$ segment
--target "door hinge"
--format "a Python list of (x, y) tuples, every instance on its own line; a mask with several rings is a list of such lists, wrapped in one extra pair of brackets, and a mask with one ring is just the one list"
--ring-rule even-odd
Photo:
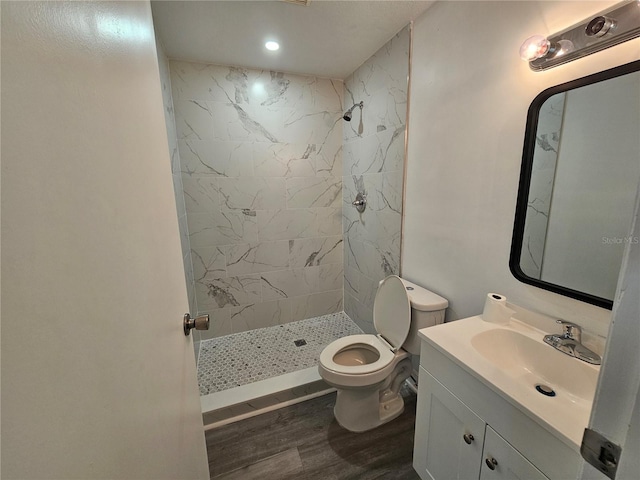
[(586, 461), (608, 477), (613, 480), (616, 474), (620, 458), (622, 451), (621, 447), (613, 443), (601, 434), (593, 430), (587, 428), (584, 432), (580, 451), (582, 456)]

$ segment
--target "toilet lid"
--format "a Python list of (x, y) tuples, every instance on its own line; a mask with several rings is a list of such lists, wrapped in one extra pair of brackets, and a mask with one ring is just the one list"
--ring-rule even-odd
[(399, 349), (405, 341), (410, 329), (411, 319), (411, 310), (410, 303), (406, 289), (401, 279), (397, 276), (393, 275), (385, 278), (379, 285), (374, 302), (373, 317), (375, 329), (394, 349)]

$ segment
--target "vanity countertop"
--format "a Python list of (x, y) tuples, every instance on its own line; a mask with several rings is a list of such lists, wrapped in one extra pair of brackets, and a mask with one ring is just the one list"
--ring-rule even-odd
[[(560, 352), (543, 342), (544, 332), (513, 318), (505, 326), (484, 321), (480, 315), (426, 328), (419, 330), (419, 337), (437, 349), (573, 449), (579, 451), (584, 430), (588, 424), (600, 367), (585, 363)], [(556, 395), (550, 398), (535, 390), (536, 383), (552, 386)]]

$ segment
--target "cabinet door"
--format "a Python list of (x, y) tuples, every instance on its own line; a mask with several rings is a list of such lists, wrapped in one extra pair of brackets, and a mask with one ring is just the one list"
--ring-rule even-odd
[(416, 416), (416, 429), (413, 464), (414, 468), (423, 480), (474, 480), (479, 478), (483, 447), (485, 423), (448, 390), (422, 368), (420, 368), (419, 379), (419, 389)]
[(486, 431), (480, 480), (548, 480), (548, 478), (535, 467), (523, 456), (505, 440), (490, 427), (487, 426)]

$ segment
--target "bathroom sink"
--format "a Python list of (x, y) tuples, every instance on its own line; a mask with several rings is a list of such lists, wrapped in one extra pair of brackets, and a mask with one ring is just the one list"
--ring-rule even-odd
[(535, 340), (516, 331), (503, 328), (486, 331), (474, 335), (471, 339), (471, 345), (485, 358), (502, 370), (516, 381), (530, 385), (532, 394), (541, 393), (534, 390), (536, 385), (541, 384), (552, 389), (557, 394), (566, 394), (581, 400), (590, 402), (593, 398), (597, 384), (598, 371), (585, 363), (555, 350), (542, 342)]
[[(481, 316), (476, 316), (419, 330), (419, 336), (483, 383), (573, 448), (579, 450), (583, 432), (588, 423), (600, 368), (565, 354), (544, 343), (543, 338), (550, 331), (543, 331), (513, 317), (507, 325), (500, 325), (484, 321)], [(555, 321), (548, 317), (548, 324), (554, 327)]]

